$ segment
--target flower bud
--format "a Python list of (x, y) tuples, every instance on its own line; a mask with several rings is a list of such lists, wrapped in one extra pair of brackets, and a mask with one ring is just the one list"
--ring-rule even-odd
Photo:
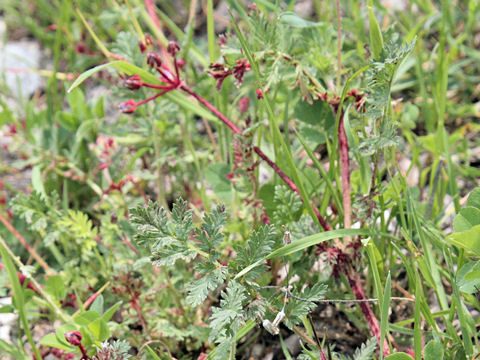
[(257, 99), (263, 99), (264, 97), (263, 91), (261, 89), (257, 89), (256, 91), (257, 97)]
[(250, 100), (250, 98), (248, 97), (244, 97), (239, 100), (239, 109), (242, 114), (246, 113), (247, 112)]
[(175, 57), (177, 53), (180, 49), (180, 47), (176, 42), (170, 41), (167, 48), (168, 53), (173, 57)]
[(76, 346), (80, 346), (81, 345), (82, 335), (79, 331), (69, 331), (65, 332), (65, 337), (66, 341), (72, 345)]
[(147, 64), (152, 67), (157, 67), (161, 66), (162, 62), (162, 61), (159, 55), (151, 52), (150, 51), (147, 55)]
[(135, 101), (132, 99), (129, 100), (120, 105), (120, 110), (124, 113), (132, 113), (137, 110), (137, 105)]
[(124, 81), (126, 87), (131, 90), (137, 90), (143, 86), (143, 83), (139, 75), (138, 74), (134, 74), (134, 75), (127, 77)]

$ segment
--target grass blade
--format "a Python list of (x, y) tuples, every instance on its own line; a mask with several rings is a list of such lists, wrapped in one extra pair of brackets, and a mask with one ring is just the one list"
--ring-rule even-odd
[(338, 238), (342, 238), (348, 236), (355, 236), (360, 235), (367, 236), (372, 234), (368, 229), (339, 229), (315, 234), (301, 239), (279, 248), (263, 258), (245, 268), (239, 273), (236, 275), (235, 279), (239, 278), (247, 273), (252, 269), (264, 263), (266, 260), (286, 256), (296, 252), (318, 244), (322, 242)]
[(23, 291), (22, 286), (18, 278), (17, 271), (10, 256), (6, 250), (2, 238), (0, 244), (0, 252), (3, 263), (7, 269), (8, 274), (13, 288), (14, 296), (14, 300), (18, 314), (21, 323), (25, 334), (34, 354), (37, 359), (41, 359), (42, 358), (37, 348), (33, 339), (32, 334), (30, 330), (25, 307), (25, 300)]
[(380, 339), (380, 359), (383, 359), (383, 354), (384, 340), (386, 335), (388, 335), (388, 319), (390, 303), (391, 291), (391, 275), (389, 271), (386, 281), (384, 294), (383, 298), (380, 304), (381, 306), (381, 319), (380, 328), (381, 332)]

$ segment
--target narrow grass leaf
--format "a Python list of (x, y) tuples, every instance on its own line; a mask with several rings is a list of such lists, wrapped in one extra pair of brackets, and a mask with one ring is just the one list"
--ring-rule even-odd
[(367, 236), (372, 234), (368, 229), (337, 229), (339, 230), (334, 230), (316, 234), (306, 237), (284, 246), (274, 251), (263, 258), (245, 268), (235, 276), (235, 280), (244, 275), (257, 266), (262, 265), (266, 260), (289, 255), (296, 252), (318, 244), (322, 242), (338, 238), (342, 238), (348, 236), (355, 236), (360, 235)]
[(384, 341), (385, 337), (388, 333), (388, 319), (390, 303), (391, 289), (391, 275), (389, 271), (386, 281), (385, 285), (385, 289), (383, 297), (381, 304), (381, 321), (380, 328), (381, 332), (380, 339), (380, 359), (383, 359), (383, 353)]
[(381, 30), (371, 5), (368, 7), (369, 23), (370, 39), (370, 43), (374, 57), (374, 58), (378, 59), (382, 52), (384, 46), (383, 41)]
[(14, 301), (23, 330), (31, 347), (32, 347), (33, 353), (38, 360), (42, 358), (37, 348), (32, 336), (30, 329), (25, 307), (25, 299), (22, 287), (19, 280), (16, 268), (12, 260), (4, 247), (4, 245), (0, 242), (0, 254), (4, 265), (7, 269), (8, 274), (13, 288), (14, 296)]

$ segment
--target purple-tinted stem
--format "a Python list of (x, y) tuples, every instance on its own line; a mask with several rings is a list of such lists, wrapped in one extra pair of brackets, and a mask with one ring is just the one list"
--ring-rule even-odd
[(159, 97), (172, 90), (172, 88), (170, 88), (156, 94), (151, 97), (141, 101), (137, 103), (136, 102), (136, 106), (138, 106), (142, 105)]
[(340, 115), (338, 131), (339, 147), (340, 156), (341, 174), (341, 178), (343, 198), (344, 216), (344, 227), (347, 229), (351, 227), (351, 192), (350, 171), (349, 148), (348, 140), (346, 134), (344, 126), (344, 115), (342, 109), (336, 111), (341, 111)]
[[(241, 134), (242, 132), (235, 124), (205, 99), (198, 94), (194, 91), (184, 85), (183, 84), (180, 88), (195, 98), (221, 120), (231, 129), (233, 133), (237, 134)], [(296, 184), (264, 153), (256, 146), (254, 146), (254, 150), (277, 174), (287, 185), (290, 189), (298, 194), (302, 198), (301, 194)], [(331, 229), (330, 225), (326, 221), (315, 206), (311, 200), (312, 207), (321, 225), (326, 231), (330, 231)], [(305, 201), (310, 201), (307, 199), (302, 199)]]
[(194, 91), (186, 86), (187, 85), (183, 85), (179, 87), (181, 88), (180, 89), (186, 92), (190, 95), (192, 96), (208, 109), (216, 116), (221, 120), (231, 129), (233, 133), (237, 134), (241, 134), (243, 132), (234, 124), (223, 114), (205, 99), (198, 94)]
[[(371, 306), (369, 302), (360, 302), (359, 305), (369, 326), (371, 334), (376, 337), (379, 344), (380, 344), (380, 336), (381, 338), (380, 326)], [(360, 278), (358, 273), (354, 267), (350, 267), (344, 271), (344, 272), (348, 279), (349, 284), (356, 299), (361, 300), (367, 299), (366, 295), (361, 284)], [(389, 345), (387, 340), (385, 337), (383, 351), (385, 356), (388, 356), (390, 353)]]

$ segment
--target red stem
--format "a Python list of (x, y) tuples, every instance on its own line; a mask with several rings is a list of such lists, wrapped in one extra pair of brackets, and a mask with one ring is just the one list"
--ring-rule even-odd
[(221, 120), (231, 129), (233, 133), (237, 134), (241, 134), (243, 132), (234, 124), (223, 114), (205, 99), (196, 93), (196, 92), (189, 88), (185, 85), (180, 85), (180, 89), (186, 92), (190, 95), (192, 96), (208, 109), (216, 116)]
[(23, 237), (9, 222), (9, 221), (0, 214), (0, 221), (17, 239), (21, 244), (39, 264), (47, 273), (51, 273), (55, 274), (56, 272), (47, 264), (43, 258), (39, 256), (35, 249), (31, 247)]
[(351, 227), (351, 192), (350, 171), (349, 148), (348, 140), (346, 134), (344, 126), (344, 115), (342, 109), (340, 115), (338, 131), (339, 147), (340, 156), (341, 172), (341, 177), (343, 197), (344, 215), (344, 227), (347, 229)]
[[(155, 5), (153, 0), (145, 0), (145, 6), (149, 15), (152, 20), (154, 24), (161, 33), (163, 33), (161, 25), (158, 17), (156, 12)], [(160, 50), (161, 55), (163, 59), (165, 59), (166, 64), (169, 69), (171, 68), (171, 62), (166, 49), (163, 45), (159, 39), (158, 43)]]
[[(377, 338), (377, 341), (380, 345), (380, 326), (371, 306), (369, 302), (360, 302), (359, 305), (364, 316), (369, 326), (371, 334)], [(360, 281), (359, 275), (355, 268), (351, 267), (348, 267), (345, 272), (345, 276), (346, 275), (351, 288), (354, 295), (357, 300), (363, 300), (368, 299), (366, 295)], [(387, 340), (385, 337), (383, 351), (385, 356), (388, 356), (390, 353), (389, 345)]]
[[(231, 129), (233, 133), (237, 134), (241, 134), (242, 132), (235, 124), (205, 99), (192, 90), (183, 84), (180, 88), (196, 99), (227, 125)], [(304, 201), (308, 201), (308, 199), (303, 199), (297, 186), (272, 160), (268, 158), (266, 154), (261, 151), (258, 147), (254, 146), (254, 150), (277, 174), (287, 185), (290, 189), (298, 194)], [(331, 230), (330, 226), (323, 217), (313, 204), (311, 200), (312, 207), (322, 227), (327, 231)]]
[[(292, 191), (296, 192), (302, 199), (302, 197), (298, 188), (294, 182), (270, 159), (261, 151), (258, 147), (254, 146), (254, 150), (279, 176), (289, 187)], [(331, 229), (330, 225), (326, 221), (315, 206), (314, 206), (312, 201), (310, 200), (313, 210), (319, 221), (321, 225), (325, 231), (330, 231)], [(302, 200), (307, 201), (307, 198)]]

